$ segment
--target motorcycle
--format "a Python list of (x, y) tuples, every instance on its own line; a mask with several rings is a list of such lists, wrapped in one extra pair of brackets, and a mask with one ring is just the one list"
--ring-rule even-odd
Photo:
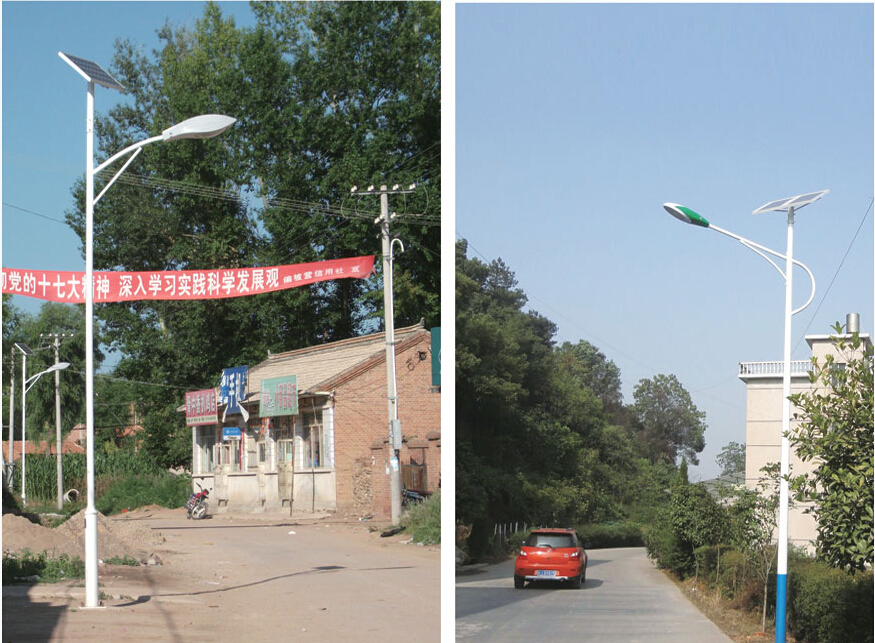
[(196, 483), (200, 490), (199, 492), (192, 493), (185, 504), (188, 519), (202, 519), (207, 515), (209, 490), (203, 488), (200, 484)]
[(424, 499), (423, 495), (417, 492), (412, 490), (408, 490), (404, 484), (402, 487), (402, 506), (406, 506), (410, 504), (417, 504), (422, 503)]

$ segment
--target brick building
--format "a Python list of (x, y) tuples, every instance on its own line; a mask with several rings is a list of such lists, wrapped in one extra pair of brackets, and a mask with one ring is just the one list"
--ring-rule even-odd
[[(249, 370), (242, 403), (250, 417), (229, 414), (222, 423), (223, 408), (219, 405), (219, 424), (192, 427), (193, 480), (211, 491), (212, 506), (221, 512), (231, 508), (253, 511), (288, 507), (293, 483), (295, 511), (332, 510), (389, 519), (388, 464), (389, 460), (385, 336), (384, 332), (272, 355)], [(431, 333), (420, 325), (395, 330), (396, 375), (399, 417), (405, 442), (401, 453), (402, 473), (408, 486), (430, 494), (440, 486), (440, 392), (432, 384)], [(259, 416), (262, 381), (296, 375), (297, 414), (263, 419)]]

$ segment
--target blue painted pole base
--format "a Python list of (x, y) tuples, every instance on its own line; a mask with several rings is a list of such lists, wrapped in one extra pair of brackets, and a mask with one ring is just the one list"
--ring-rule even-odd
[(787, 585), (787, 574), (777, 574), (776, 595), (775, 630), (775, 643), (786, 643), (786, 607)]

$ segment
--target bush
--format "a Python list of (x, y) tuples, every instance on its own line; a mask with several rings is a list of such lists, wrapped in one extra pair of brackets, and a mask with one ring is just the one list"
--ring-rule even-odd
[(96, 498), (95, 505), (98, 510), (105, 515), (119, 513), (124, 509), (134, 509), (146, 505), (155, 504), (168, 508), (182, 507), (191, 492), (191, 479), (187, 476), (177, 476), (165, 473), (160, 475), (137, 475), (116, 478), (109, 483), (105, 491)]
[(412, 533), (414, 542), (426, 545), (441, 544), (441, 501), (439, 491), (418, 504), (409, 505), (406, 515), (402, 519), (402, 524), (408, 532)]
[(830, 568), (822, 561), (798, 562), (788, 570), (788, 629), (800, 643), (822, 643), (873, 642), (873, 573), (869, 571), (852, 576), (841, 570)]
[(682, 579), (693, 573), (695, 569), (695, 560), (692, 546), (686, 541), (682, 539), (666, 521), (662, 520), (650, 528), (645, 535), (645, 543), (649, 556), (655, 559), (659, 568), (668, 569)]
[(576, 529), (578, 534), (585, 547), (590, 549), (623, 547), (639, 547), (644, 546), (644, 537), (640, 525), (627, 522), (620, 523), (614, 522), (610, 523), (580, 525)]

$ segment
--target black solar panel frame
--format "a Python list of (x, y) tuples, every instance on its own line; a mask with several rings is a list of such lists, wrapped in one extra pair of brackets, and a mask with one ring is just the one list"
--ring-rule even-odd
[(126, 89), (98, 64), (92, 61), (66, 53), (63, 55), (72, 63), (93, 82), (110, 89), (115, 89), (125, 93)]

